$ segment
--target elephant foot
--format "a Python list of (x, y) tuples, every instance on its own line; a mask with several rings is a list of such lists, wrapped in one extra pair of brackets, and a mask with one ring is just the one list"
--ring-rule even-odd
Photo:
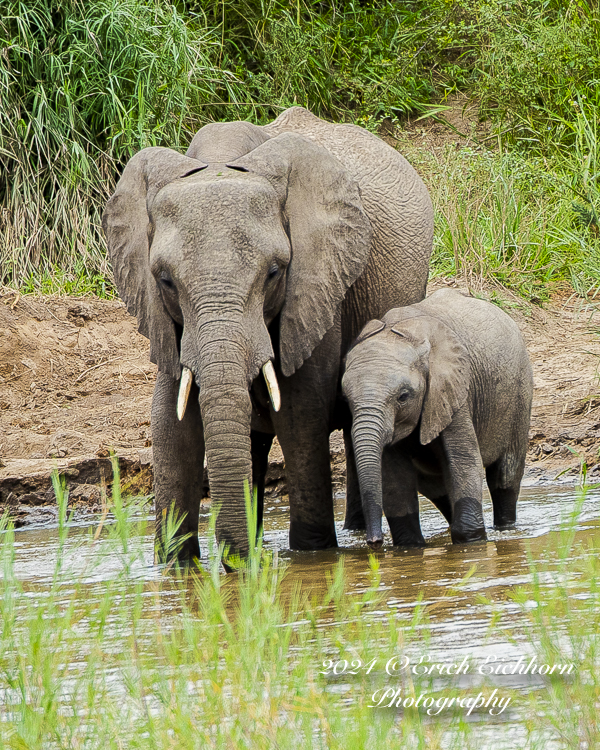
[(326, 527), (301, 521), (290, 521), (289, 543), (291, 549), (304, 551), (334, 548), (338, 547), (335, 528)]
[(193, 563), (195, 559), (200, 559), (201, 555), (199, 541), (197, 534), (185, 539), (179, 544), (176, 536), (169, 542), (169, 548), (166, 548), (163, 537), (157, 533), (155, 540), (155, 564), (170, 564), (179, 567), (184, 567)]
[(460, 499), (454, 504), (453, 515), (453, 520), (450, 527), (452, 542), (456, 544), (468, 543), (480, 541), (485, 541), (487, 537), (484, 524), (481, 502), (474, 498), (466, 497)]
[(515, 528), (516, 520), (498, 519), (494, 518), (494, 529), (501, 531), (506, 531)]
[(425, 545), (425, 541), (420, 528), (419, 512), (413, 512), (402, 516), (394, 517), (386, 517), (389, 525), (394, 546), (411, 547), (419, 547)]

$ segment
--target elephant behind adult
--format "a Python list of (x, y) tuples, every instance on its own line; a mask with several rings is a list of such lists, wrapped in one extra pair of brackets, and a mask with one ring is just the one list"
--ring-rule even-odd
[[(102, 218), (117, 285), (142, 334), (150, 338), (151, 358), (159, 369), (152, 407), (152, 421), (158, 542), (162, 534), (164, 514), (171, 503), (184, 518), (179, 534), (191, 534), (178, 553), (181, 559), (199, 555), (197, 524), (205, 449), (212, 500), (218, 503), (217, 537), (236, 550), (248, 549), (243, 493), (244, 479), (256, 483), (261, 501), (269, 449), (275, 433), (284, 453), (290, 501), (290, 546), (299, 550), (336, 546), (329, 460), (329, 432), (344, 426), (348, 459), (348, 496), (350, 524), (361, 524), (360, 499), (351, 448), (348, 417), (339, 400), (340, 363), (348, 347), (366, 321), (382, 315), (391, 305), (410, 304), (424, 298), (432, 240), (432, 207), (424, 184), (403, 157), (377, 137), (356, 126), (327, 124), (304, 109), (292, 108), (264, 128), (241, 122), (208, 124), (197, 133), (185, 156), (164, 147), (144, 149), (129, 161)], [(272, 360), (279, 383), (281, 408), (275, 412), (259, 372)], [(190, 401), (181, 420), (176, 417), (178, 398), (188, 370), (193, 374)]]

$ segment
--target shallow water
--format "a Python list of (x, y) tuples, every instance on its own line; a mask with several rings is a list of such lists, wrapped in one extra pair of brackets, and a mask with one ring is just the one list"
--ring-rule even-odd
[[(475, 696), (480, 689), (489, 694), (496, 688), (498, 697), (514, 689), (524, 692), (544, 687), (544, 678), (523, 672), (533, 654), (524, 637), (525, 620), (520, 607), (509, 597), (512, 589), (530, 580), (528, 553), (535, 561), (545, 560), (553, 536), (570, 517), (576, 505), (577, 492), (573, 487), (524, 488), (519, 502), (517, 528), (503, 533), (492, 531), (492, 509), (488, 498), (484, 508), (489, 541), (470, 545), (452, 545), (445, 520), (429, 501), (422, 500), (421, 521), (427, 547), (403, 551), (386, 544), (378, 555), (383, 596), (380, 617), (394, 610), (399, 618), (411, 620), (418, 595), (428, 607), (430, 640), (426, 648), (407, 650), (410, 667), (423, 661), (419, 670), (431, 669), (436, 675), (444, 665), (463, 664), (462, 675), (440, 677), (438, 686), (450, 685)], [(364, 534), (343, 531), (344, 497), (336, 498), (339, 550), (307, 553), (290, 552), (287, 548), (288, 510), (285, 499), (265, 501), (265, 547), (278, 550), (278, 556), (289, 564), (286, 588), (301, 580), (302, 589), (324, 594), (328, 582), (325, 573), (344, 557), (348, 595), (360, 595), (369, 587), (370, 575)], [(57, 528), (29, 528), (15, 532), (15, 573), (32, 596), (43, 596), (53, 579), (59, 542)], [(488, 717), (476, 731), (481, 732), (481, 748), (517, 747), (524, 736), (520, 705), (513, 698), (512, 705), (496, 717)], [(88, 568), (89, 545), (82, 545), (98, 522), (91, 518), (72, 527), (66, 542), (66, 564), (79, 574)], [(576, 538), (581, 541), (598, 535), (600, 528), (600, 489), (588, 490), (576, 523)], [(105, 583), (123, 570), (118, 558), (109, 555), (91, 565), (85, 574), (87, 599), (101, 596)], [(152, 523), (143, 536), (144, 560), (133, 565), (131, 577), (149, 583), (162, 577), (153, 563)], [(332, 660), (341, 674), (332, 678), (328, 688), (344, 695), (351, 687), (345, 676), (343, 659), (357, 658), (332, 649)], [(208, 513), (203, 513), (200, 525), (202, 551), (207, 552)], [(502, 613), (502, 626), (490, 633), (491, 606)], [(395, 680), (386, 674), (384, 661), (379, 665), (381, 691)], [(169, 586), (161, 588), (161, 610), (169, 609)], [(551, 566), (546, 574), (548, 587), (553, 584)], [(475, 565), (476, 571), (465, 583), (459, 585)], [(505, 673), (486, 677), (493, 668)], [(502, 724), (502, 741), (494, 727)], [(569, 663), (569, 653), (564, 653), (564, 666)], [(328, 627), (326, 612), (321, 626)], [(469, 720), (482, 721), (476, 713)], [(482, 602), (482, 595), (493, 604)]]

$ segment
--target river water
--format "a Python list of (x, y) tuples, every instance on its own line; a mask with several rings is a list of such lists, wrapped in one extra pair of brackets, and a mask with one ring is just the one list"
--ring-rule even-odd
[[(493, 530), (490, 499), (485, 502), (485, 518), (489, 541), (470, 545), (452, 545), (443, 516), (427, 501), (422, 501), (421, 520), (426, 546), (421, 549), (396, 549), (388, 544), (378, 555), (382, 597), (381, 617), (393, 612), (408, 623), (413, 616), (415, 603), (420, 596), (429, 613), (427, 649), (410, 653), (412, 664), (423, 670), (435, 664), (463, 664), (462, 674), (452, 677), (453, 686), (476, 692), (493, 669), (501, 671), (487, 680), (487, 694), (496, 688), (498, 695), (516, 690), (523, 692), (544, 687), (544, 678), (523, 671), (534, 654), (527, 640), (527, 623), (522, 607), (510, 597), (517, 586), (530, 582), (530, 560), (545, 561), (546, 586), (553, 586), (552, 565), (547, 559), (554, 538), (571, 516), (577, 503), (578, 490), (568, 486), (523, 489), (518, 507), (518, 527), (502, 534)], [(344, 498), (336, 497), (339, 550), (298, 554), (287, 549), (288, 510), (285, 499), (265, 499), (265, 546), (275, 551), (289, 566), (286, 587), (301, 582), (302, 589), (324, 594), (327, 581), (324, 570), (333, 567), (343, 555), (348, 596), (361, 596), (369, 586), (370, 575), (364, 535), (342, 531)], [(52, 583), (60, 538), (56, 527), (19, 529), (15, 534), (15, 574), (37, 596)], [(499, 748), (524, 747), (523, 710), (513, 698), (511, 707), (496, 717), (488, 717), (481, 727), (481, 747)], [(588, 489), (575, 524), (575, 536), (580, 542), (597, 538), (600, 530), (600, 489)], [(110, 555), (90, 572), (86, 597), (101, 596), (105, 583), (123, 569)], [(139, 580), (156, 581), (160, 574), (152, 563), (153, 543), (150, 523), (143, 539), (144, 558), (134, 566), (130, 575)], [(91, 518), (77, 522), (66, 540), (66, 558), (72, 553), (71, 564), (77, 564), (78, 546), (99, 519)], [(343, 694), (350, 686), (344, 678), (344, 653), (332, 651), (330, 688)], [(202, 551), (207, 552), (208, 513), (202, 514), (200, 526)], [(490, 620), (494, 611), (505, 625), (490, 632)], [(499, 722), (503, 725), (502, 741), (494, 728)], [(571, 655), (564, 653), (565, 666)], [(342, 675), (333, 676), (333, 667)], [(549, 742), (545, 748), (559, 747)], [(382, 692), (388, 683), (381, 682)], [(170, 595), (166, 586), (164, 596)]]

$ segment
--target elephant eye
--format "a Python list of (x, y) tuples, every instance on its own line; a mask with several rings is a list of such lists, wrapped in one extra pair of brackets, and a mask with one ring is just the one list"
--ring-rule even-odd
[(280, 269), (279, 265), (275, 264), (274, 264), (269, 268), (268, 275), (268, 279), (271, 279), (275, 277), (279, 274)]
[(174, 287), (174, 283), (166, 274), (162, 273), (161, 274), (159, 278), (159, 281), (162, 287), (168, 290), (172, 290)]
[(399, 394), (398, 398), (398, 402), (403, 403), (404, 403), (408, 400), (409, 396), (410, 395), (408, 391), (404, 391)]

